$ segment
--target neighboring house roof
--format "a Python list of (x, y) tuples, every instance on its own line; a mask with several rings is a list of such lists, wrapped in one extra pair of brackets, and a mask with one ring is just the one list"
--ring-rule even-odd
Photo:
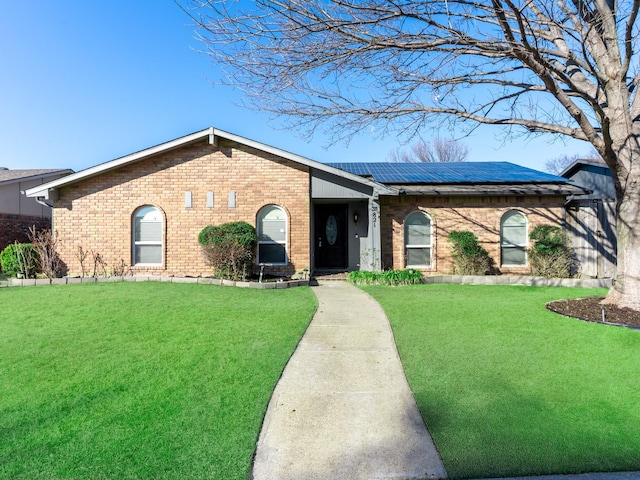
[(402, 193), (426, 195), (526, 195), (567, 195), (585, 193), (582, 188), (572, 185), (569, 179), (520, 166), (507, 162), (464, 162), (430, 163), (405, 163), (385, 162), (383, 163), (332, 163), (331, 165), (393, 187)]
[(564, 169), (559, 175), (567, 178), (571, 177), (576, 171), (584, 168), (585, 167), (594, 167), (598, 169), (602, 169), (608, 171), (610, 175), (610, 170), (608, 166), (603, 159), (577, 159)]
[(33, 180), (39, 178), (47, 178), (53, 176), (58, 176), (73, 173), (73, 170), (67, 169), (16, 169), (12, 170), (6, 169), (0, 169), (0, 184), (5, 184)]
[(604, 161), (600, 159), (578, 159), (571, 164), (562, 171), (561, 175), (569, 179), (586, 190), (587, 194), (577, 194), (573, 199), (580, 200), (616, 199), (615, 187), (611, 171)]
[(328, 165), (237, 135), (211, 127), (204, 130), (190, 134), (162, 144), (112, 160), (45, 184), (27, 190), (26, 195), (30, 197), (40, 197), (49, 198), (49, 192), (58, 188), (75, 183), (150, 157), (157, 154), (167, 152), (207, 138), (210, 144), (217, 145), (219, 138), (230, 140), (264, 152), (273, 154), (285, 159), (319, 170), (346, 178), (359, 183), (373, 187), (375, 192), (385, 194), (398, 194), (393, 188)]

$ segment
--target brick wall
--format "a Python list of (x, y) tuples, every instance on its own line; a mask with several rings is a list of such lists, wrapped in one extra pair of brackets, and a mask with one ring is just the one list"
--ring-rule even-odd
[(18, 215), (6, 214), (0, 213), (0, 251), (2, 251), (6, 246), (15, 242), (21, 243), (25, 243), (29, 242), (28, 234), (29, 228), (35, 226), (38, 231), (51, 228), (51, 219), (47, 217)]
[[(135, 274), (180, 275), (211, 275), (211, 268), (205, 264), (197, 238), (201, 229), (210, 223), (215, 225), (233, 221), (245, 221), (255, 226), (257, 212), (265, 205), (274, 204), (284, 208), (288, 215), (288, 250), (290, 263), (287, 267), (273, 268), (270, 273), (288, 274), (309, 267), (309, 206), (310, 176), (307, 168), (296, 163), (222, 139), (218, 148), (204, 141), (146, 159), (63, 188), (54, 206), (54, 223), (60, 246), (60, 253), (71, 274), (81, 274), (81, 266), (77, 256), (79, 247), (100, 254), (109, 267), (123, 261), (130, 266), (132, 262), (132, 217), (138, 207), (149, 204), (157, 208), (164, 214), (164, 264), (160, 267), (132, 267)], [(228, 195), (230, 191), (236, 192), (236, 208), (228, 207)], [(185, 208), (185, 194), (189, 190), (192, 195), (192, 208)], [(214, 192), (214, 208), (207, 207), (207, 192)], [(93, 264), (90, 257), (86, 263)]]
[(399, 197), (384, 197), (381, 202), (382, 261), (384, 268), (405, 269), (404, 236), (404, 220), (410, 213), (420, 210), (430, 215), (432, 222), (433, 248), (431, 269), (425, 269), (425, 273), (450, 273), (453, 265), (447, 236), (451, 231), (462, 230), (472, 231), (479, 239), (481, 246), (485, 248), (502, 273), (527, 273), (530, 267), (518, 267), (504, 268), (500, 267), (500, 226), (501, 218), (507, 211), (515, 209), (526, 215), (529, 232), (539, 224), (550, 224), (562, 226), (562, 207), (565, 197), (558, 196), (548, 197), (544, 196), (514, 197), (499, 196), (491, 197), (439, 197), (401, 196)]

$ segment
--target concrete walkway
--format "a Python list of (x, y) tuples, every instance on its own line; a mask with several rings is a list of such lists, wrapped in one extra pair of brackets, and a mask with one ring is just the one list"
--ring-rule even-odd
[(446, 478), (446, 473), (439, 455), (421, 417), (404, 375), (388, 320), (379, 305), (365, 293), (346, 282), (326, 282), (313, 289), (319, 300), (319, 308), (301, 342), (285, 369), (271, 399), (260, 436), (253, 468), (253, 480), (419, 479)]

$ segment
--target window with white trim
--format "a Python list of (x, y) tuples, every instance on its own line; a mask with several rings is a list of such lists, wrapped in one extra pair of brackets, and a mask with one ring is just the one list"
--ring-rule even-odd
[(501, 222), (501, 266), (527, 266), (527, 253), (526, 253), (528, 238), (528, 231), (527, 220), (524, 214), (515, 210), (507, 211), (502, 217)]
[(163, 241), (162, 229), (162, 215), (160, 211), (154, 207), (150, 206), (143, 206), (136, 210), (133, 219), (133, 265), (162, 265), (163, 252), (162, 239)]
[(258, 249), (258, 263), (287, 265), (287, 217), (286, 212), (282, 208), (275, 205), (269, 205), (264, 207), (258, 212), (257, 219)]
[(426, 214), (420, 211), (416, 211), (407, 216), (404, 223), (405, 257), (407, 267), (430, 267), (432, 263), (431, 257), (432, 247), (432, 225), (431, 218)]

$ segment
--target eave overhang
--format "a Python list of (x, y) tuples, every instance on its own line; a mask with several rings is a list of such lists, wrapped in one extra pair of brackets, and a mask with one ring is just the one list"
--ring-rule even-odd
[(588, 190), (578, 186), (565, 183), (550, 183), (546, 184), (542, 183), (524, 184), (504, 184), (424, 184), (390, 185), (399, 191), (401, 195), (439, 196), (492, 196), (560, 196), (581, 195), (589, 192)]
[(25, 192), (27, 196), (43, 199), (50, 199), (54, 198), (58, 189), (148, 158), (160, 154), (185, 146), (189, 144), (206, 140), (212, 145), (217, 146), (221, 138), (241, 144), (268, 153), (275, 155), (294, 162), (373, 187), (376, 193), (382, 195), (397, 195), (398, 191), (393, 188), (356, 175), (281, 149), (215, 128), (211, 127), (204, 130), (127, 155), (95, 166), (53, 181), (29, 189)]

